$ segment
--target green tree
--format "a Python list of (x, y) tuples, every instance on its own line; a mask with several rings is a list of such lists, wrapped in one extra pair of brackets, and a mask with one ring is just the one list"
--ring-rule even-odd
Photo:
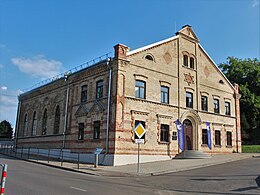
[(244, 140), (247, 139), (247, 141), (256, 142), (260, 142), (260, 63), (258, 59), (240, 59), (232, 57), (228, 57), (227, 62), (219, 65), (223, 72), (226, 76), (231, 82), (231, 83), (235, 83), (239, 84), (240, 88), (240, 94), (242, 95), (240, 101), (241, 121), (242, 133)]
[(10, 123), (8, 121), (4, 120), (0, 122), (0, 138), (12, 138), (13, 132), (13, 128), (12, 128)]

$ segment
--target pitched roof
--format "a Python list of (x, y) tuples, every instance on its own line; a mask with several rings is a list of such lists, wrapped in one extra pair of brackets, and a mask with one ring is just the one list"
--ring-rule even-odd
[(129, 56), (140, 52), (151, 48), (165, 43), (169, 42), (178, 38), (180, 36), (176, 35), (178, 36), (171, 37), (167, 39), (151, 44), (140, 48), (136, 49), (132, 51), (129, 51), (127, 52), (127, 56)]

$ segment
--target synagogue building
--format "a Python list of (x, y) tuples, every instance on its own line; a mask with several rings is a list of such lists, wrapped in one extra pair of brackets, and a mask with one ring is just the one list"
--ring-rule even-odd
[[(102, 59), (89, 65), (85, 64), (78, 69), (67, 73), (58, 77), (52, 81), (19, 95), (19, 104), (17, 116), (17, 147), (46, 149), (51, 148), (57, 148), (68, 149), (71, 153), (78, 152), (87, 154), (91, 162), (94, 148), (103, 148), (101, 156), (103, 165), (118, 165), (136, 163), (138, 148), (135, 142), (136, 137), (134, 129), (140, 122), (146, 131), (142, 138), (145, 142), (140, 145), (141, 161), (146, 162), (170, 159), (182, 152), (178, 144), (178, 135), (175, 122), (178, 118), (184, 127), (184, 150), (193, 150), (211, 154), (219, 154), (237, 152), (241, 152), (241, 140), (239, 94), (238, 85), (230, 82), (221, 71), (204, 49), (190, 26), (186, 25), (172, 37), (131, 51), (128, 46), (120, 44), (114, 46), (114, 57)], [(210, 123), (212, 148), (209, 150), (206, 122)]]

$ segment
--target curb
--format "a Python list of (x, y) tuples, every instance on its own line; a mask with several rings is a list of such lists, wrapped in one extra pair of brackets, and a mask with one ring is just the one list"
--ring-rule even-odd
[(5, 155), (7, 154), (1, 154), (3, 155), (17, 159), (23, 160), (25, 161), (43, 165), (68, 171), (89, 175), (97, 176), (118, 177), (136, 177), (155, 176), (159, 176), (165, 174), (175, 173), (178, 172), (191, 170), (206, 167), (223, 164), (227, 163), (246, 159), (251, 158), (260, 158), (260, 154), (244, 155), (237, 158), (225, 159), (222, 161), (216, 162), (212, 162), (193, 166), (181, 168), (155, 172), (145, 173), (130, 173), (114, 171), (109, 171), (102, 169), (92, 170), (94, 169), (86, 169), (89, 171), (84, 171), (67, 167), (41, 162), (35, 160), (25, 159), (13, 156)]

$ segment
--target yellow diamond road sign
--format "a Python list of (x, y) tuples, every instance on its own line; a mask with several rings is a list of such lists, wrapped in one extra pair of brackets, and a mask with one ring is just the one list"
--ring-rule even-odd
[(137, 135), (139, 139), (144, 135), (146, 131), (142, 124), (140, 123), (139, 123), (134, 130), (135, 134)]

